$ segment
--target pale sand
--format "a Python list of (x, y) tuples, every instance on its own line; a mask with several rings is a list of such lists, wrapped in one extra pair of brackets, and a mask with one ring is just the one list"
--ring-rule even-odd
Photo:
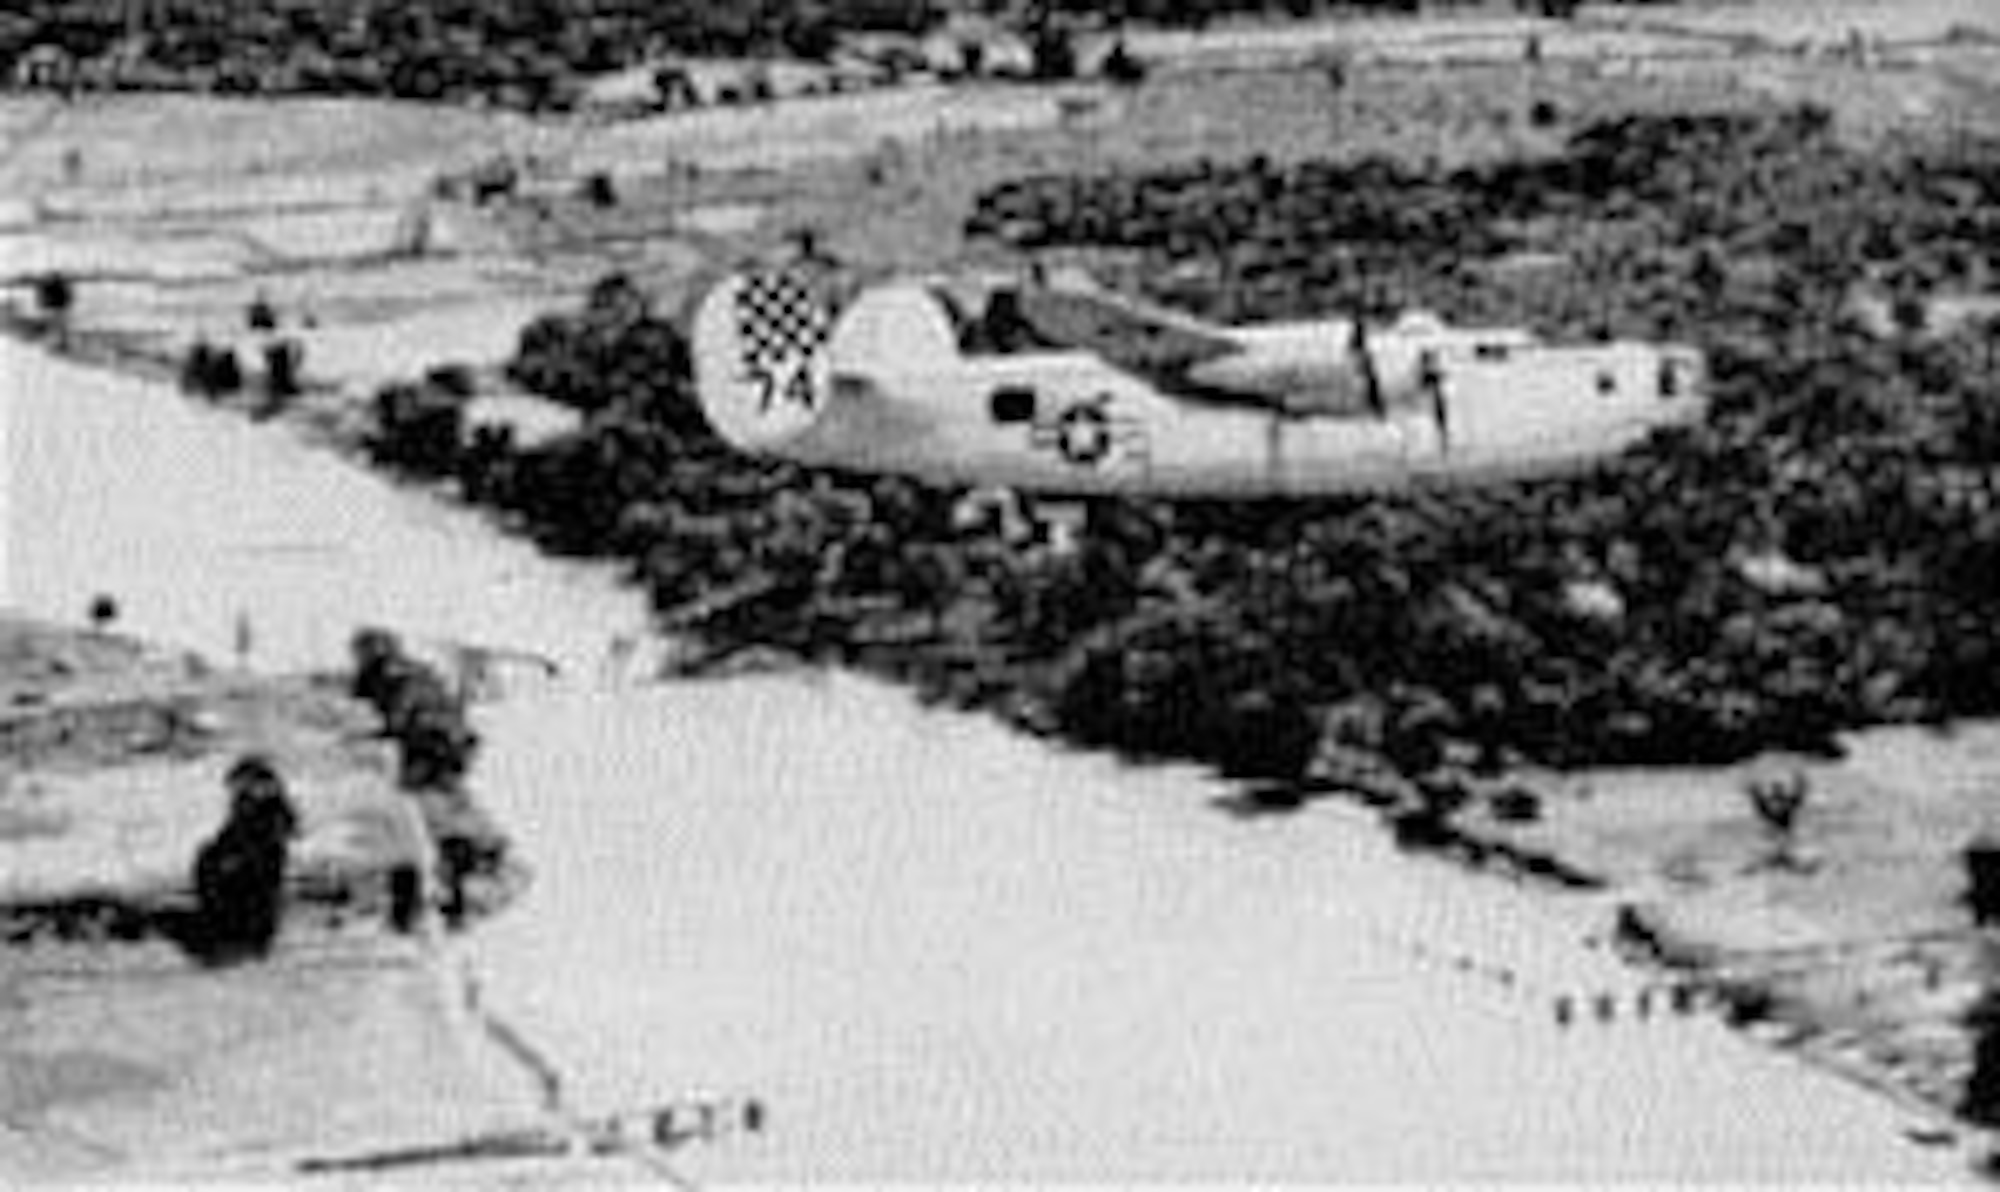
[[(165, 637), (200, 641), (211, 634), (209, 613), (254, 587), (275, 643), (285, 622), (374, 620), (408, 632), (457, 634), (551, 654), (580, 687), (496, 709), (480, 787), (539, 875), (527, 898), (473, 939), (488, 998), (566, 1070), (581, 1111), (631, 1111), (701, 1089), (767, 1098), (774, 1131), (688, 1157), (697, 1173), (740, 1179), (1369, 1178), (1950, 1177), (1962, 1160), (1901, 1141), (1902, 1112), (1726, 1033), (1705, 1017), (1602, 1030), (1565, 1030), (1549, 1016), (1552, 994), (1631, 989), (1644, 980), (1577, 942), (1595, 912), (1395, 856), (1378, 830), (1347, 811), (1243, 825), (1208, 803), (1227, 789), (1196, 770), (1137, 771), (1048, 749), (982, 719), (924, 714), (905, 695), (854, 680), (683, 686), (616, 700), (591, 695), (608, 640), (638, 616), (640, 600), (599, 573), (555, 566), (453, 514), (292, 445), (279, 428), (246, 428), (153, 387), (55, 364), (9, 347), (6, 360), (32, 383), (15, 415), (46, 465), (22, 494), (36, 523), (32, 590), (66, 608), (78, 582), (110, 586)], [(308, 555), (240, 551), (281, 531), (292, 541), (340, 540), (338, 568), (321, 571)], [(139, 444), (108, 460), (94, 434)]]

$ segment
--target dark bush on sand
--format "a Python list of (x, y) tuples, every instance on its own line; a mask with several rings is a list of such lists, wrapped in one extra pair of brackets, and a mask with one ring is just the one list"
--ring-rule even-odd
[(462, 701), (436, 670), (408, 655), (394, 635), (376, 628), (358, 631), (349, 645), (354, 667), (350, 688), (353, 695), (376, 709), (383, 722), (383, 734), (397, 744), (401, 786), (414, 791), (458, 789), (480, 741), (466, 719)]
[(297, 833), (298, 816), (280, 776), (267, 758), (254, 754), (237, 760), (225, 778), (232, 799), (227, 819), (219, 831), (198, 849), (193, 875), (198, 907), (187, 944), (204, 960), (221, 961), (262, 955), (270, 950), (281, 925), (290, 842)]

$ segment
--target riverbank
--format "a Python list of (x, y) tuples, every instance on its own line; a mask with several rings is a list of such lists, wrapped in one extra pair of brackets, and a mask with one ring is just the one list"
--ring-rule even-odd
[[(1900, 784), (1886, 793), (1862, 771), (1848, 778), (1838, 763), (1804, 762), (1818, 791), (1802, 827), (1806, 865), (1792, 870), (1762, 863), (1767, 840), (1743, 793), (1746, 783), (1772, 767), (1767, 759), (1732, 767), (1562, 774), (1525, 769), (1480, 780), (1482, 792), (1429, 843), (1477, 863), (1565, 889), (1594, 888), (1602, 912), (1595, 934), (1613, 939), (1618, 907), (1629, 905), (1672, 949), (1662, 954), (1630, 953), (1633, 963), (1670, 967), (1653, 988), (1641, 980), (1606, 1008), (1581, 987), (1568, 1011), (1577, 1018), (1667, 1013), (1668, 990), (1683, 983), (1710, 990), (1702, 1004), (1724, 1012), (1759, 1001), (1764, 1008), (1741, 1017), (1765, 1042), (1793, 1049), (1934, 1119), (1925, 1136), (1948, 1137), (1970, 1062), (1970, 1043), (1959, 1020), (1986, 980), (1985, 960), (1960, 906), (1953, 850), (1979, 826), (1978, 782), (1956, 784), (1956, 798), (1929, 800), (1935, 815), (1911, 819), (1909, 795), (1927, 792), (1922, 775), (1979, 767), (1986, 730), (1977, 727), (1955, 737), (1893, 728), (1859, 736), (1856, 748), (1871, 757), (1872, 742), (1892, 742), (1902, 768)], [(1393, 824), (1415, 812), (1424, 799), (1385, 770), (1380, 784), (1320, 773), (1317, 785), (1254, 784), (1227, 804), (1242, 815), (1282, 814), (1330, 793), (1373, 796)], [(935, 684), (939, 676), (918, 641), (903, 680)], [(894, 641), (874, 642), (871, 668), (895, 673), (899, 665)], [(1531, 818), (1502, 813), (1505, 791), (1526, 792)], [(143, 358), (96, 355), (93, 363), (144, 364)], [(726, 635), (716, 642), (729, 657), (741, 646)], [(993, 683), (990, 666), (971, 671)]]
[[(491, 709), (495, 806), (535, 847), (546, 881), (476, 941), (491, 988), (573, 1070), (572, 1091), (587, 1106), (640, 1103), (688, 1072), (768, 1100), (777, 1126), (767, 1140), (689, 1155), (690, 1174), (723, 1182), (1402, 1179), (1790, 1179), (1935, 1178), (1962, 1159), (1943, 1115), (1906, 1101), (1881, 1100), (1728, 1031), (1701, 979), (1637, 970), (1580, 941), (1608, 920), (1604, 900), (1486, 879), (1400, 853), (1359, 808), (1324, 800), (1285, 818), (1227, 815), (1234, 785), (1190, 765), (1131, 766), (1104, 755), (1052, 748), (982, 716), (920, 706), (907, 689), (838, 671), (675, 684)], [(546, 798), (553, 785), (588, 797)]]
[(1287, 820), (1223, 815), (1238, 788), (1194, 767), (1133, 767), (1032, 741), (985, 718), (917, 708), (905, 692), (842, 674), (607, 688), (595, 669), (642, 599), (601, 568), (549, 565), (466, 510), (450, 510), (219, 411), (3, 344), (23, 389), (12, 429), (34, 463), (14, 499), (52, 532), (23, 542), (20, 596), (59, 613), (96, 585), (117, 589), (130, 624), (227, 654), (229, 607), (257, 610), (259, 663), (312, 657), (313, 626), (391, 625), (407, 634), (504, 642), (557, 660), (570, 680), (481, 710), (483, 794), (539, 871), (532, 894), (467, 939), (484, 998), (562, 1068), (575, 1112), (601, 1114), (658, 1104), (694, 1086), (753, 1095), (773, 1107), (766, 1137), (687, 1155), (691, 1175), (721, 1179), (1094, 1179), (1414, 1177), (1627, 1178), (1667, 1172), (1748, 1178), (1948, 1178), (1960, 1159), (1904, 1141), (1910, 1115), (1743, 1043), (1702, 1011), (1601, 1028), (1556, 1020), (1552, 999), (1617, 991), (1622, 1005), (1648, 981), (1577, 941), (1602, 917), (1587, 903), (1484, 882), (1400, 856), (1356, 813), (1322, 802)]

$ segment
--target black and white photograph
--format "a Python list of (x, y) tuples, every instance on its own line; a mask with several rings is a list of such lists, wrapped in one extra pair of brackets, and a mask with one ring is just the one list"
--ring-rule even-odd
[(2000, 1186), (2000, 0), (0, 0), (0, 1188), (323, 1188)]

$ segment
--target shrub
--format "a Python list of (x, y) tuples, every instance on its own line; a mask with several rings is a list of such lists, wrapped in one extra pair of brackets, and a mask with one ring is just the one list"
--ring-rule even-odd
[(650, 299), (624, 276), (615, 274), (595, 283), (579, 313), (543, 315), (524, 328), (507, 374), (519, 385), (551, 400), (591, 413), (617, 408), (689, 436), (706, 438), (707, 426), (692, 395), (690, 362), (686, 341), (673, 325), (653, 315)]
[(203, 339), (197, 339), (190, 347), (183, 360), (180, 381), (183, 390), (212, 400), (240, 392), (244, 383), (240, 364), (233, 348), (216, 346)]
[(407, 655), (395, 635), (370, 627), (357, 632), (349, 643), (353, 669), (350, 691), (376, 709), (383, 722), (383, 733), (398, 746), (399, 782), (407, 790), (456, 790), (462, 782), (480, 741), (467, 722), (462, 703), (435, 670)]
[(76, 292), (75, 284), (67, 274), (59, 271), (54, 271), (38, 276), (34, 284), (35, 303), (38, 312), (48, 319), (55, 321), (66, 319), (74, 307)]
[(275, 306), (265, 294), (259, 292), (247, 307), (245, 313), (245, 321), (248, 328), (254, 331), (263, 332), (275, 331), (279, 322)]
[(424, 384), (439, 393), (457, 399), (469, 399), (476, 395), (478, 386), (474, 371), (470, 366), (460, 363), (448, 363), (434, 366), (425, 373)]
[(266, 344), (264, 349), (267, 412), (277, 412), (301, 392), (300, 368), (303, 360), (303, 348), (299, 341), (289, 338), (282, 338)]
[(618, 193), (612, 177), (608, 172), (599, 171), (589, 175), (582, 185), (582, 197), (593, 206), (602, 209), (614, 208), (618, 202)]
[(1972, 1039), (1972, 1064), (1963, 1088), (1958, 1108), (1960, 1115), (1967, 1120), (1983, 1126), (2000, 1125), (2000, 993), (1988, 986), (1965, 1015), (1965, 1026)]
[(1124, 41), (1120, 40), (1114, 44), (1101, 65), (1101, 72), (1108, 81), (1121, 86), (1136, 86), (1144, 82), (1148, 73), (1146, 65), (1135, 55), (1130, 52)]
[(1966, 903), (1976, 926), (1987, 927), (2000, 920), (2000, 841), (1990, 837), (1981, 837), (1967, 844), (1963, 852), (1967, 881)]
[(204, 958), (217, 960), (268, 952), (279, 929), (290, 839), (297, 833), (298, 817), (280, 777), (267, 758), (248, 754), (233, 765), (226, 779), (232, 797), (228, 817), (220, 831), (198, 850), (193, 874), (198, 906), (195, 945)]
[(422, 476), (438, 477), (453, 474), (458, 464), (462, 437), (464, 399), (426, 384), (393, 383), (380, 389), (375, 397), (374, 428), (369, 440), (369, 449), (377, 460)]
[(1033, 77), (1043, 80), (1056, 81), (1076, 78), (1078, 62), (1074, 39), (1067, 31), (1053, 26), (1046, 26), (1033, 34), (1030, 46)]

